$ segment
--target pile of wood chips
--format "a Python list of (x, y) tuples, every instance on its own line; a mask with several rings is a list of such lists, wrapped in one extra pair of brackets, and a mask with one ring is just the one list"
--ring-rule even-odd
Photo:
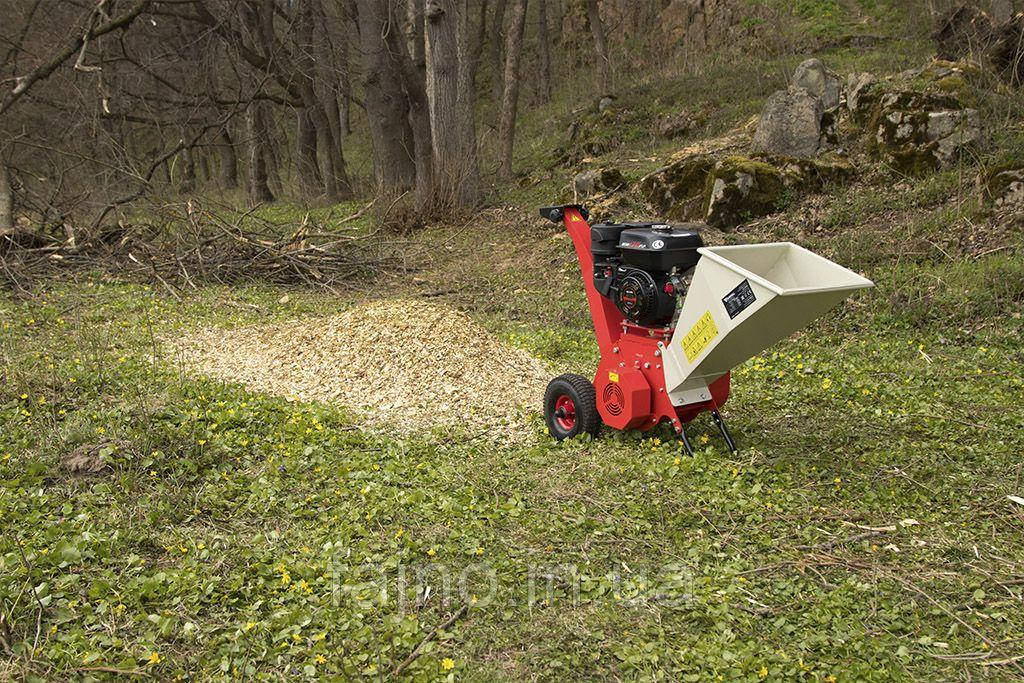
[(391, 299), (361, 305), (334, 316), (234, 329), (207, 329), (172, 342), (175, 352), (187, 368), (220, 379), (244, 384), (252, 389), (305, 401), (335, 402), (365, 415), (367, 421), (408, 433), (437, 427), (458, 429), (499, 442), (521, 441), (529, 435), (528, 412), (540, 410), (550, 372), (536, 358), (501, 341), (457, 309), (419, 300)]

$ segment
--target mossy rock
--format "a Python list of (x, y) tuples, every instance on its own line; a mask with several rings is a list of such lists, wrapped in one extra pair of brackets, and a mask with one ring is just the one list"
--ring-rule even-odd
[(925, 145), (914, 145), (910, 144), (888, 149), (886, 153), (887, 161), (893, 169), (906, 176), (920, 177), (936, 171), (941, 167), (935, 152), (938, 146), (934, 143), (929, 143)]
[(975, 91), (963, 75), (957, 74), (953, 74), (935, 81), (932, 85), (936, 93), (952, 96), (965, 105), (972, 106), (977, 105), (977, 99)]
[(635, 133), (640, 126), (641, 121), (636, 112), (616, 109), (607, 109), (601, 112), (588, 112), (573, 121), (569, 128), (567, 142), (555, 149), (554, 156), (554, 165), (574, 165), (589, 157), (598, 157), (619, 148), (623, 143), (624, 139)]
[(628, 182), (625, 176), (616, 167), (607, 166), (598, 168), (586, 170), (576, 175), (573, 179), (572, 186), (568, 192), (564, 193), (562, 199), (566, 201), (574, 201), (598, 195), (614, 193), (625, 188)]
[(729, 156), (717, 163), (707, 180), (708, 207), (705, 221), (710, 225), (723, 229), (730, 229), (751, 219), (770, 214), (782, 206), (787, 196), (791, 193), (787, 186), (783, 172), (771, 164), (761, 159), (736, 156)]
[(900, 172), (909, 175), (922, 175), (948, 165), (959, 159), (964, 150), (978, 146), (982, 140), (980, 119), (977, 110), (965, 106), (956, 95), (930, 92), (894, 91), (883, 95), (877, 107), (869, 129), (874, 133), (869, 146)]
[(855, 175), (856, 169), (850, 161), (834, 155), (827, 155), (812, 159), (763, 154), (755, 154), (754, 158), (769, 164), (779, 171), (787, 189), (799, 192), (810, 191), (818, 191), (829, 185), (847, 182)]
[(877, 117), (880, 110), (881, 101), (887, 91), (887, 83), (879, 81), (873, 81), (863, 86), (858, 92), (856, 108), (850, 110), (850, 118), (854, 124), (867, 127)]
[(997, 206), (1024, 203), (1024, 165), (1018, 164), (1004, 164), (981, 170), (979, 174), (978, 183), (981, 195), (980, 200), (991, 202)]
[(922, 110), (961, 109), (978, 106), (978, 91), (974, 84), (983, 74), (979, 66), (968, 62), (948, 62), (936, 60), (921, 68), (912, 70), (891, 78), (870, 82), (858, 90), (856, 105), (850, 112), (852, 121), (871, 130), (886, 110)]
[(717, 161), (710, 155), (697, 154), (683, 158), (657, 170), (642, 179), (637, 188), (639, 194), (668, 220), (698, 220), (704, 217), (707, 207), (707, 181)]

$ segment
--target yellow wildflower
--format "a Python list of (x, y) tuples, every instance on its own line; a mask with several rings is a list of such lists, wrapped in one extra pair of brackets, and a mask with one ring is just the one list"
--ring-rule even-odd
[(149, 655), (148, 662), (150, 664), (156, 664), (163, 660), (160, 654), (156, 652), (154, 652)]
[(441, 668), (446, 671), (451, 670), (456, 665), (453, 659), (446, 657), (441, 662)]

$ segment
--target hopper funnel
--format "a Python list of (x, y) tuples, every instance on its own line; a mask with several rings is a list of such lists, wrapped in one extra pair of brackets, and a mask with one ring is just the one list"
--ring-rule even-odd
[(696, 267), (670, 342), (664, 353), (666, 388), (674, 405), (683, 405), (711, 398), (706, 386), (733, 368), (821, 316), (856, 290), (874, 286), (871, 281), (829, 260), (792, 243), (761, 244), (699, 248), (701, 257)]

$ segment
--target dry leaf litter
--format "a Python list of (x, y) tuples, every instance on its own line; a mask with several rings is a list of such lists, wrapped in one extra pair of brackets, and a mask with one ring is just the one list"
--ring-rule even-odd
[(369, 421), (390, 425), (406, 433), (434, 427), (456, 427), (498, 441), (521, 441), (529, 436), (528, 413), (539, 409), (550, 372), (534, 357), (501, 341), (458, 310), (435, 303), (399, 299), (375, 301), (329, 317), (230, 329), (208, 329), (171, 342), (185, 366), (218, 379), (242, 383), (253, 389), (305, 401), (335, 402), (364, 414)]

